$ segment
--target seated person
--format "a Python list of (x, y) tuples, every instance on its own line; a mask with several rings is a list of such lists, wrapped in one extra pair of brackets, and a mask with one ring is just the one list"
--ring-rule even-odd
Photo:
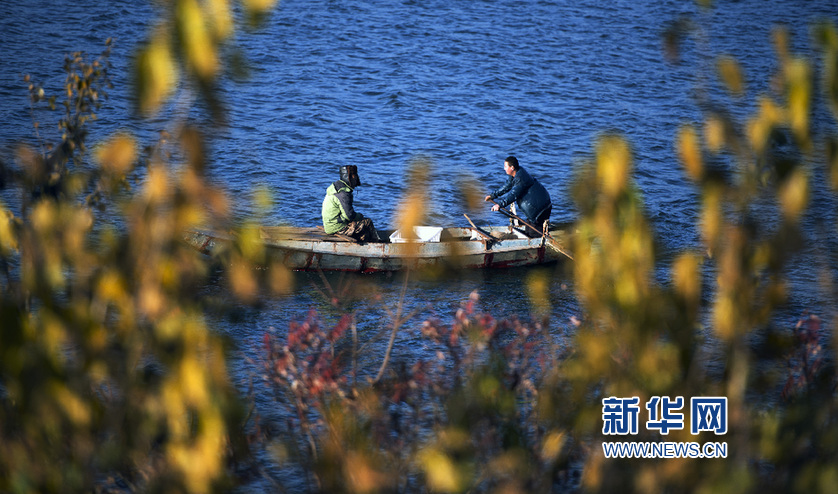
[(535, 179), (522, 167), (514, 156), (508, 156), (504, 162), (504, 171), (509, 177), (504, 185), (484, 198), (486, 202), (497, 198), (496, 204), (491, 208), (494, 212), (516, 201), (520, 210), (524, 213), (531, 224), (542, 231), (527, 227), (525, 233), (530, 237), (541, 237), (546, 229), (552, 209), (552, 204), (549, 194), (542, 184)]
[(355, 165), (340, 166), (340, 179), (331, 184), (327, 189), (322, 206), (322, 218), (324, 231), (328, 234), (342, 234), (353, 238), (361, 242), (382, 242), (373, 224), (372, 220), (355, 211), (353, 207), (353, 189), (362, 185)]

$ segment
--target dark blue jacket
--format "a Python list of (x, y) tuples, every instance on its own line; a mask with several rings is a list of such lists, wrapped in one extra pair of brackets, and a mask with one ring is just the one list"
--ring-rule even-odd
[(514, 177), (510, 176), (505, 184), (495, 191), (491, 193), (491, 197), (502, 207), (505, 207), (513, 202), (517, 202), (518, 207), (526, 216), (529, 220), (533, 221), (551, 205), (551, 200), (547, 190), (522, 167), (519, 167)]

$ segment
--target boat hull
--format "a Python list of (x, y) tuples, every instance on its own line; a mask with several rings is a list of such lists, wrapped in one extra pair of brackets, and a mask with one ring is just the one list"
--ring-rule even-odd
[[(528, 238), (510, 231), (508, 227), (486, 227), (483, 231), (497, 237), (508, 237), (488, 240), (476, 234), (470, 228), (445, 228), (440, 242), (366, 243), (362, 244), (345, 241), (308, 229), (295, 229), (287, 227), (262, 229), (262, 239), (272, 260), (281, 262), (291, 270), (312, 271), (339, 271), (367, 273), (446, 268), (466, 269), (511, 268), (555, 262), (566, 257), (556, 248), (558, 244), (550, 245), (554, 240), (539, 238)], [(232, 236), (203, 231), (191, 231), (186, 234), (186, 242), (207, 255), (217, 255), (230, 247)]]

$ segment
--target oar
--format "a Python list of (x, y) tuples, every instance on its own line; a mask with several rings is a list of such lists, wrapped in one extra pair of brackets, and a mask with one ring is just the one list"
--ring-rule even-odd
[[(542, 231), (543, 235), (544, 236), (551, 241), (545, 243), (556, 251), (573, 260), (573, 257), (559, 246), (557, 241), (546, 231)], [(490, 201), (499, 206), (499, 212), (510, 218), (517, 220), (536, 231), (541, 231), (540, 229), (535, 227), (531, 224), (520, 217), (501, 207), (494, 200)]]
[(500, 240), (493, 237), (487, 233), (483, 230), (476, 226), (468, 216), (468, 215), (464, 213), (464, 216), (468, 221), (476, 232), (480, 235), (486, 240), (491, 243), (497, 242), (500, 243)]

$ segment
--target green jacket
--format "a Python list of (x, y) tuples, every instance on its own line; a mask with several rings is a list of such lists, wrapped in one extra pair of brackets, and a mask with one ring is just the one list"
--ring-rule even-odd
[(351, 221), (358, 221), (364, 218), (362, 214), (355, 211), (353, 207), (353, 201), (352, 188), (342, 180), (338, 180), (329, 186), (326, 191), (322, 206), (322, 218), (324, 231), (328, 234), (333, 234), (341, 230)]

